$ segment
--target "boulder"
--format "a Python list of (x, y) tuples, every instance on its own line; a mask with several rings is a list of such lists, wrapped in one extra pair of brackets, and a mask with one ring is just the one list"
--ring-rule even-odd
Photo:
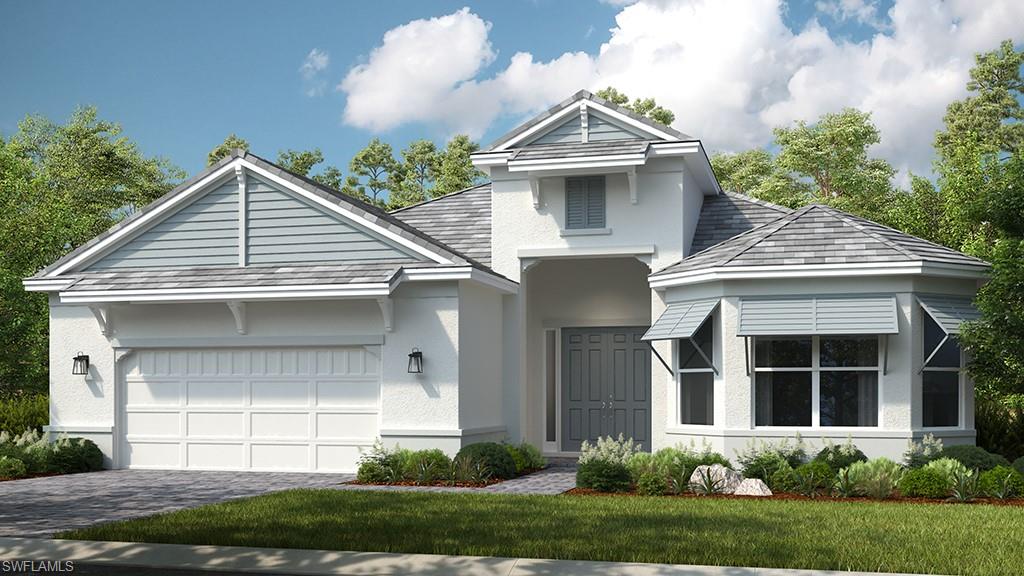
[(718, 492), (725, 494), (732, 494), (743, 480), (743, 476), (737, 472), (719, 464), (703, 465), (697, 467), (692, 474), (690, 478), (690, 484), (691, 488), (700, 491), (705, 484), (704, 479), (704, 474), (710, 474), (710, 477), (718, 488)]
[(752, 478), (744, 478), (733, 493), (736, 495), (753, 496), (772, 496), (772, 492), (762, 479)]

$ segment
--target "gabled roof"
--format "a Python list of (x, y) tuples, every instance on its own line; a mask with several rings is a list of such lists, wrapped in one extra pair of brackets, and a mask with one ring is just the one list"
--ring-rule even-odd
[(793, 211), (789, 208), (735, 193), (724, 192), (716, 196), (705, 196), (691, 246), (690, 255), (695, 254), (747, 231), (772, 221)]
[(808, 274), (813, 275), (813, 267), (874, 264), (924, 263), (967, 268), (982, 275), (989, 266), (986, 262), (827, 206), (813, 204), (787, 214), (693, 255), (651, 275), (653, 279), (715, 269), (720, 270), (755, 267), (782, 267), (793, 266), (812, 267)]
[(486, 183), (391, 212), (392, 216), (424, 232), (470, 258), (489, 266), (491, 261), (491, 183)]
[(583, 100), (592, 102), (609, 109), (651, 129), (665, 134), (676, 140), (683, 141), (696, 140), (693, 137), (652, 120), (597, 96), (586, 90), (580, 90), (567, 99), (553, 106), (498, 138), (481, 152), (487, 152), (495, 150), (503, 143), (512, 140), (552, 117), (564, 112), (569, 107)]

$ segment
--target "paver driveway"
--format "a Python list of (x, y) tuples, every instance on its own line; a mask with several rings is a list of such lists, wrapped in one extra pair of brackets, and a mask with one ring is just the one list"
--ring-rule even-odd
[(0, 482), (0, 536), (49, 536), (58, 531), (197, 506), (293, 488), (332, 488), (352, 479), (354, 475), (258, 472), (170, 471), (144, 470), (111, 470), (99, 472)]

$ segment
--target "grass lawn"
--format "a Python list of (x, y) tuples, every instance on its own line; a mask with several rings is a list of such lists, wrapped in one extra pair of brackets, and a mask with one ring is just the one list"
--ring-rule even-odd
[(968, 574), (1018, 574), (1024, 562), (1024, 509), (1015, 506), (693, 498), (396, 493), (324, 490), (295, 490), (62, 533), (59, 538), (77, 539), (419, 553), (796, 568)]

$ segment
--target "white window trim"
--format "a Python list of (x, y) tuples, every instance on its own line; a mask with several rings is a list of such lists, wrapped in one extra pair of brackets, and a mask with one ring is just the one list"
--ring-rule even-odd
[[(965, 429), (966, 415), (966, 399), (965, 370), (966, 358), (965, 353), (961, 346), (960, 353), (960, 366), (955, 368), (953, 367), (931, 367), (924, 365), (919, 373), (921, 388), (921, 400), (920, 407), (922, 430), (937, 432), (959, 430)], [(958, 421), (956, 425), (952, 426), (924, 426), (923, 419), (924, 398), (923, 393), (923, 378), (924, 372), (955, 372), (959, 375), (957, 380), (958, 388), (957, 394), (958, 402)], [(922, 331), (922, 342), (923, 340), (923, 329)]]
[[(878, 341), (876, 365), (860, 367), (821, 367), (820, 362), (820, 338), (861, 338), (873, 335), (853, 334), (849, 335), (791, 335), (775, 337), (769, 336), (754, 336), (751, 348), (751, 367), (750, 382), (752, 403), (751, 424), (753, 429), (765, 429), (783, 431), (796, 431), (817, 430), (835, 432), (853, 432), (867, 430), (883, 430), (884, 400), (884, 353), (882, 335), (874, 335)], [(877, 371), (877, 413), (875, 426), (820, 426), (820, 372), (867, 372), (873, 369)], [(757, 372), (811, 372), (811, 426), (787, 426), (757, 425), (757, 395), (756, 376)], [(769, 339), (795, 339), (811, 337), (811, 367), (756, 367), (756, 338)]]

